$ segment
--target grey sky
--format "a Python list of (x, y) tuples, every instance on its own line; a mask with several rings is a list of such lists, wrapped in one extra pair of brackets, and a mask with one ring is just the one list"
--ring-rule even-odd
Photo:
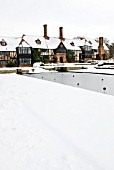
[(107, 0), (109, 1), (103, 0), (30, 0), (0, 0), (0, 19), (1, 23), (0, 30), (0, 35), (19, 35), (26, 34), (39, 35), (43, 35), (43, 24), (47, 24), (48, 26), (48, 32), (49, 36), (56, 36), (56, 38), (59, 34), (59, 27), (63, 25), (64, 37), (71, 38), (78, 36), (83, 36), (91, 38), (95, 38), (101, 36), (102, 36), (112, 41), (114, 40), (113, 29), (114, 31), (114, 24), (113, 20), (114, 16), (113, 4), (113, 0)]

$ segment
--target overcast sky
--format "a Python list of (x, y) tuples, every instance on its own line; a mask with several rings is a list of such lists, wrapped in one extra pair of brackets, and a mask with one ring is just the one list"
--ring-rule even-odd
[(46, 24), (48, 25), (48, 32), (49, 36), (56, 37), (60, 36), (59, 35), (59, 27), (63, 25), (64, 37), (69, 38), (71, 38), (79, 36), (84, 36), (90, 38), (95, 38), (101, 36), (102, 36), (114, 42), (114, 9), (113, 0), (30, 0), (0, 0), (0, 35), (2, 35), (15, 36), (24, 34), (31, 35), (43, 35), (43, 25)]

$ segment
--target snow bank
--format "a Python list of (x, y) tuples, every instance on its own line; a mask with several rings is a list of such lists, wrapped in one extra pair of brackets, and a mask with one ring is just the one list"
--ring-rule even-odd
[(114, 170), (113, 156), (114, 158), (114, 137), (113, 133), (114, 127), (114, 112), (113, 103), (114, 97), (88, 91), (81, 89), (45, 81), (46, 80), (32, 79), (32, 78), (14, 74), (8, 75), (0, 75), (0, 169), (3, 170), (64, 170), (108, 170)]
[(29, 73), (37, 73), (48, 72), (50, 71), (42, 68), (36, 68), (32, 67), (34, 68), (29, 69)]

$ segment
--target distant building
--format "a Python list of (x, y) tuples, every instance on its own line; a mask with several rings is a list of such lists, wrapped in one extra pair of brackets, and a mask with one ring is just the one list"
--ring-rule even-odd
[(15, 47), (16, 45), (16, 43), (14, 39), (7, 37), (4, 37), (0, 38), (0, 67), (3, 67), (7, 65), (9, 61), (14, 61), (15, 65), (17, 61), (17, 56)]
[[(47, 33), (47, 26), (46, 24), (42, 27), (44, 27), (44, 35), (42, 36), (36, 36), (22, 35), (22, 37), (1, 37), (0, 44), (0, 66), (7, 66), (8, 61), (12, 61), (14, 62), (16, 66), (32, 66), (34, 62), (34, 55), (35, 57), (34, 50), (37, 50), (40, 55), (40, 60), (44, 61), (61, 63), (70, 62), (84, 62), (90, 59), (97, 59), (100, 53), (101, 47), (104, 54), (109, 50), (107, 46), (103, 43), (102, 46), (99, 41), (97, 42), (94, 40), (87, 40), (86, 38), (82, 37), (77, 37), (72, 39), (64, 38), (63, 33), (63, 27), (59, 27), (59, 36), (57, 37), (50, 37)], [(48, 59), (46, 60), (43, 59)]]

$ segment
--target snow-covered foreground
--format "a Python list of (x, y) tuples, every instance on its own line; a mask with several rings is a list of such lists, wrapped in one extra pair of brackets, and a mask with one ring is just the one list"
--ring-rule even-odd
[(94, 92), (87, 91), (82, 89), (55, 83), (14, 74), (7, 75), (0, 75), (0, 170), (72, 170), (114, 170), (114, 160), (113, 162), (114, 154), (114, 107), (113, 109), (114, 96), (110, 96)]

